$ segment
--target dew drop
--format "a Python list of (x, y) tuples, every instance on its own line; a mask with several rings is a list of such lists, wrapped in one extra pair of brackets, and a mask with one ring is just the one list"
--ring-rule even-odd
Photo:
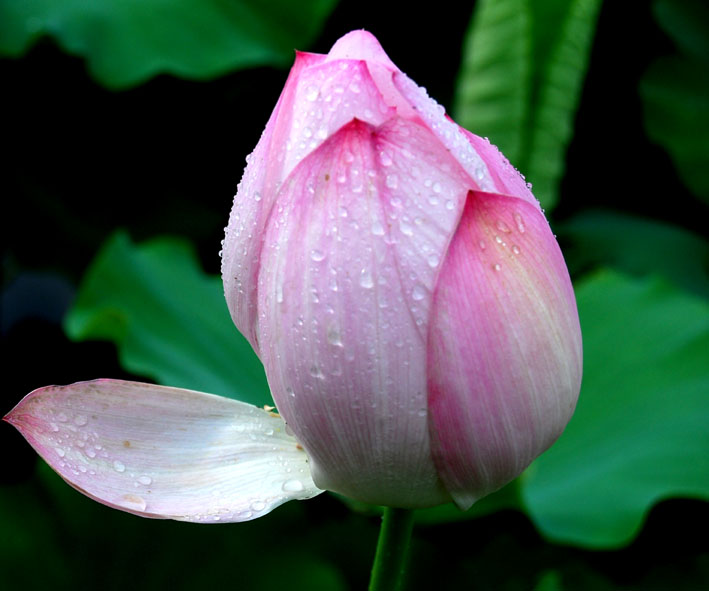
[(501, 269), (501, 265), (496, 263), (492, 266), (493, 270), (498, 271), (502, 270)]
[(62, 422), (66, 422), (68, 421), (68, 417), (67, 416), (64, 412), (60, 412), (57, 416), (58, 421)]
[(124, 464), (117, 460), (113, 462), (113, 467), (115, 471), (120, 473), (124, 472), (126, 468)]
[(60, 458), (64, 458), (66, 454), (64, 449), (57, 447), (56, 446), (55, 451)]
[(311, 102), (312, 102), (316, 101), (319, 95), (319, 90), (316, 86), (312, 85), (306, 89), (306, 99)]
[(521, 252), (518, 246), (514, 245), (513, 244), (512, 249), (513, 253), (518, 255)]
[(412, 226), (408, 223), (408, 221), (402, 218), (399, 222), (399, 228), (402, 234), (406, 236), (412, 236), (413, 234), (413, 230)]
[(416, 284), (412, 291), (412, 296), (413, 300), (420, 301), (425, 298), (427, 292), (425, 288), (420, 284)]
[(391, 158), (387, 152), (383, 151), (382, 150), (379, 154), (379, 160), (382, 165), (382, 166), (386, 167), (390, 166), (394, 163), (393, 162)]
[(453, 210), (455, 205), (454, 201), (452, 200), (447, 200), (445, 206), (447, 210)]
[(438, 266), (439, 262), (439, 258), (437, 254), (429, 254), (427, 258), (427, 261), (430, 267), (434, 268)]
[(486, 249), (486, 245), (484, 241), (482, 240), (479, 241), (479, 246), (481, 250), (485, 250)]
[(295, 479), (291, 479), (283, 483), (282, 488), (284, 492), (299, 492), (304, 490), (304, 484), (299, 480)]
[(332, 325), (328, 327), (327, 334), (327, 340), (331, 345), (339, 347), (343, 347), (343, 344), (340, 332), (337, 326)]
[(51, 431), (56, 432), (60, 431), (59, 430), (59, 426), (56, 423), (52, 422), (50, 422), (50, 427)]
[(88, 418), (84, 415), (78, 414), (80, 415), (76, 415), (74, 419), (74, 423), (78, 426), (85, 426), (88, 422)]
[(313, 364), (310, 368), (309, 372), (311, 376), (317, 379), (324, 380), (325, 376), (321, 370), (317, 365)]
[(517, 212), (514, 216), (518, 231), (521, 233), (525, 233), (525, 228), (521, 215)]
[(293, 388), (289, 386), (290, 387), (286, 387), (286, 393), (291, 397), (295, 397), (295, 392)]
[(262, 511), (266, 508), (266, 504), (262, 501), (255, 501), (253, 502), (252, 502), (250, 507), (253, 511), (258, 512)]
[(260, 193), (259, 192), (255, 192), (253, 198), (254, 196), (254, 200), (258, 202), (260, 201), (262, 197)]
[(440, 182), (435, 182), (432, 187), (433, 192), (436, 193), (440, 193), (442, 189)]
[(368, 269), (365, 268), (361, 270), (359, 283), (362, 287), (366, 289), (370, 289), (374, 286), (374, 282), (371, 274)]
[(142, 485), (149, 486), (152, 482), (152, 478), (146, 475), (144, 475), (137, 478), (137, 482)]
[(324, 260), (325, 256), (326, 256), (324, 252), (318, 249), (313, 249), (311, 252), (311, 259), (316, 262), (320, 262), (320, 261)]
[(380, 236), (384, 235), (385, 231), (383, 226), (379, 221), (375, 221), (372, 225), (372, 234), (377, 235), (375, 236)]
[(398, 186), (398, 176), (395, 174), (390, 174), (386, 176), (386, 186), (391, 189), (396, 189)]
[(497, 229), (504, 233), (510, 233), (511, 229), (504, 222), (500, 220), (498, 220), (496, 224)]

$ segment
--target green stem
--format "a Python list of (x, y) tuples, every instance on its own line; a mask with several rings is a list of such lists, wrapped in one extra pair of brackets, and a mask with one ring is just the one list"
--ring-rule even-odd
[(386, 507), (382, 517), (382, 523), (368, 591), (396, 591), (400, 589), (402, 578), (406, 563), (406, 559), (413, 526), (413, 510), (392, 508)]

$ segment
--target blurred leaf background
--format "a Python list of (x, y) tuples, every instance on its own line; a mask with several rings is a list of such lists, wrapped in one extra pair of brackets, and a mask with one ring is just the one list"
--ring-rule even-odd
[[(533, 185), (561, 242), (576, 287), (585, 345), (584, 383), (577, 412), (561, 439), (517, 480), (463, 514), (448, 505), (418, 512), (407, 589), (574, 590), (695, 590), (709, 588), (709, 248), (706, 237), (709, 192), (709, 10), (702, 0), (621, 3), (597, 0), (479, 0), (470, 4), (442, 1), (424, 11), (383, 11), (381, 3), (354, 0), (263, 3), (255, 0), (53, 2), (0, 0), (0, 75), (3, 81), (2, 269), (1, 322), (5, 412), (34, 387), (101, 377), (125, 377), (199, 389), (264, 405), (271, 400), (259, 362), (229, 320), (218, 277), (220, 241), (246, 155), (253, 149), (281, 90), (295, 48), (323, 52), (348, 29), (367, 28), (377, 36), (393, 60), (468, 128), (496, 143)], [(43, 464), (10, 426), (0, 428), (7, 466), (0, 478), (0, 565), (7, 588), (140, 589), (232, 586), (248, 589), (360, 589), (366, 587), (378, 529), (378, 509), (326, 494), (305, 503), (290, 503), (254, 523), (213, 527), (141, 519), (100, 506), (69, 488)]]

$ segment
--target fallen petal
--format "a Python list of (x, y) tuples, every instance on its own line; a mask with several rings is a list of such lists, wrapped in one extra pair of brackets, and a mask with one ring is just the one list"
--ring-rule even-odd
[(189, 390), (117, 380), (96, 380), (64, 386), (51, 386), (35, 390), (24, 398), (4, 419), (15, 426), (56, 472), (77, 490), (106, 505), (146, 517), (206, 523), (247, 521), (263, 515), (288, 500), (310, 498), (322, 492), (313, 484), (306, 454), (293, 437), (286, 433), (285, 423), (279, 415), (238, 401)]

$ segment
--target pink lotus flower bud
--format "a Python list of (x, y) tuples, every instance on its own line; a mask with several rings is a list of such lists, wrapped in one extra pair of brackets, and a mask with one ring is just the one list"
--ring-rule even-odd
[(5, 417), (70, 485), (101, 503), (143, 516), (207, 523), (253, 520), (289, 500), (310, 498), (328, 489), (362, 501), (398, 507), (423, 507), (451, 501), (464, 508), (513, 479), (560, 435), (574, 410), (581, 379), (581, 336), (572, 287), (560, 250), (537, 203), (524, 181), (492, 144), (456, 126), (432, 99), (396, 68), (371, 34), (356, 30), (338, 41), (328, 55), (299, 54), (278, 104), (248, 164), (236, 197), (223, 248), (223, 277), (227, 301), (234, 320), (262, 359), (279, 413), (196, 391), (114, 380), (101, 380), (35, 389)]
[(315, 485), (365, 502), (402, 507), (430, 506), (452, 500), (464, 508), (510, 481), (556, 440), (571, 417), (579, 394), (582, 366), (581, 335), (572, 286), (559, 247), (538, 204), (523, 179), (494, 146), (454, 124), (439, 105), (392, 63), (371, 33), (355, 31), (340, 39), (327, 55), (300, 53), (255, 151), (251, 155), (236, 196), (223, 247), (222, 271), (227, 301), (234, 321), (262, 359), (277, 408), (307, 453)]

